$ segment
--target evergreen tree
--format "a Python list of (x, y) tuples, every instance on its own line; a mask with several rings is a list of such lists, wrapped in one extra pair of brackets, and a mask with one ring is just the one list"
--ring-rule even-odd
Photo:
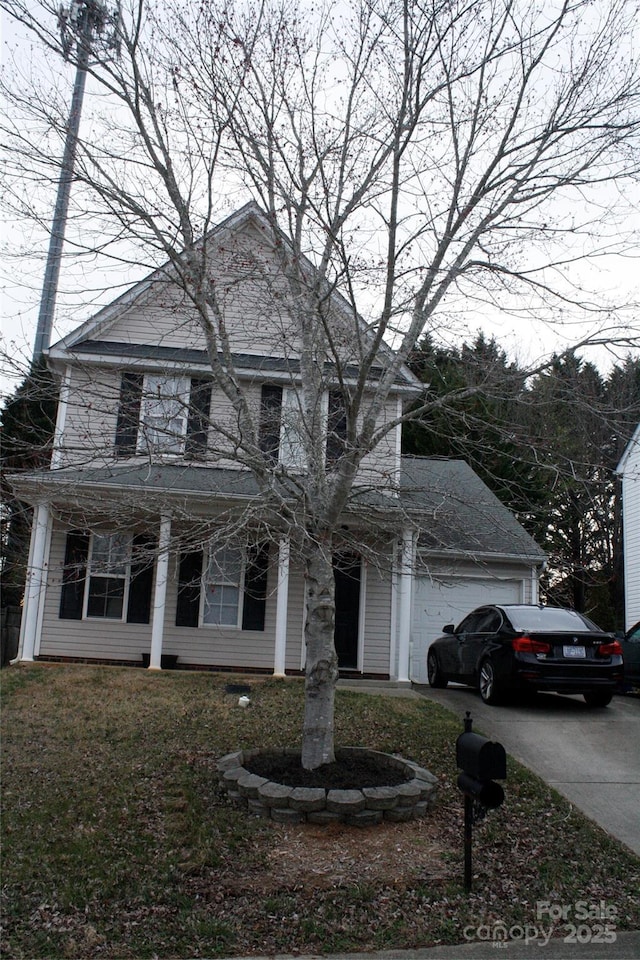
[(433, 406), (428, 414), (406, 426), (402, 445), (405, 453), (428, 456), (456, 457), (468, 462), (489, 487), (518, 517), (526, 527), (530, 527), (546, 494), (538, 466), (529, 455), (530, 441), (521, 407), (526, 396), (524, 374), (497, 344), (494, 338), (488, 339), (480, 332), (471, 344), (465, 344), (459, 349), (436, 346), (430, 336), (424, 339), (410, 361), (413, 372), (429, 385), (429, 393)]
[(411, 359), (412, 370), (430, 386), (431, 410), (406, 428), (404, 442), (405, 453), (462, 458), (468, 462), (494, 492), (518, 517), (549, 555), (549, 563), (541, 584), (543, 600), (589, 613), (598, 624), (610, 630), (624, 625), (624, 589), (622, 573), (622, 524), (619, 482), (614, 471), (640, 419), (640, 360), (630, 357), (613, 367), (606, 380), (594, 365), (571, 355), (557, 357), (550, 368), (526, 384), (522, 372), (495, 343), (479, 334), (473, 342), (458, 349), (438, 346), (427, 337)]
[(7, 478), (10, 474), (35, 469), (46, 465), (50, 461), (57, 407), (57, 381), (42, 360), (35, 364), (15, 393), (7, 401), (1, 413), (2, 445), (2, 460), (0, 474), (2, 497), (2, 509), (0, 513), (0, 560), (2, 575), (2, 606), (18, 606), (21, 602), (24, 589), (30, 537), (32, 510), (14, 496)]
[(609, 490), (602, 470), (601, 453), (603, 426), (601, 411), (604, 399), (604, 383), (597, 369), (574, 356), (556, 358), (551, 369), (538, 376), (532, 384), (529, 393), (529, 420), (533, 446), (545, 473), (548, 495), (546, 511), (540, 515), (536, 532), (540, 543), (549, 553), (550, 569), (546, 584), (549, 597), (555, 602), (587, 612), (587, 588), (592, 586), (607, 561), (602, 551), (607, 539), (602, 535), (610, 514)]

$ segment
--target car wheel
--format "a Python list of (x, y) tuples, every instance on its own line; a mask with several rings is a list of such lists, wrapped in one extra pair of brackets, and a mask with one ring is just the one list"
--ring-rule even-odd
[(480, 666), (478, 681), (478, 686), (481, 698), (486, 703), (491, 705), (499, 703), (501, 699), (496, 678), (494, 665), (490, 659), (485, 659)]
[(592, 691), (583, 694), (584, 700), (589, 707), (605, 707), (609, 705), (612, 699), (612, 694), (607, 692)]
[(430, 651), (427, 658), (427, 666), (428, 680), (431, 687), (436, 688), (446, 688), (448, 683), (447, 679), (443, 677), (435, 652)]

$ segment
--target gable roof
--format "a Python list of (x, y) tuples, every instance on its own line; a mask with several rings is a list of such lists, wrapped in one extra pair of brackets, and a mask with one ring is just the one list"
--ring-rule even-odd
[[(175, 277), (175, 267), (169, 261), (152, 272), (48, 349), (47, 354), (51, 360), (62, 360), (70, 355), (90, 355), (96, 357), (158, 360), (165, 359), (190, 363), (207, 363), (207, 351), (172, 348), (143, 344), (117, 342), (104, 340), (105, 333), (132, 307), (144, 303), (145, 298), (151, 296), (157, 283)], [(250, 201), (211, 229), (202, 242), (210, 243), (214, 240), (220, 244), (225, 237), (238, 232), (253, 223), (273, 242), (277, 230), (277, 240), (290, 246), (291, 240), (278, 228), (274, 228), (268, 217), (256, 202)], [(422, 391), (425, 386), (404, 363), (395, 379), (396, 384)], [(339, 291), (333, 289), (328, 293), (335, 312), (353, 320), (353, 308)], [(381, 360), (386, 354), (390, 359), (395, 351), (384, 342), (378, 347)], [(367, 324), (361, 316), (355, 316), (365, 338), (369, 336)], [(308, 258), (303, 258), (304, 269), (312, 274), (315, 268)], [(384, 366), (382, 361), (376, 371), (379, 377)], [(356, 369), (354, 365), (347, 377), (354, 374)]]
[(502, 503), (464, 460), (403, 456), (400, 493), (402, 503), (409, 516), (414, 518), (420, 529), (419, 550), (431, 553), (463, 553), (469, 556), (499, 556), (525, 559), (538, 564), (544, 561), (546, 554), (521, 525), (510, 510)]
[[(48, 353), (55, 353), (60, 350), (68, 350), (85, 340), (94, 338), (121, 316), (123, 312), (147, 295), (158, 281), (175, 273), (175, 269), (168, 261), (134, 284), (113, 301), (101, 308), (96, 313), (50, 347)], [(222, 235), (233, 228), (239, 229), (252, 218), (264, 215), (257, 204), (251, 201), (222, 221), (207, 234), (206, 240), (208, 241), (218, 234)]]
[(632, 455), (640, 450), (640, 425), (639, 423), (624, 452), (616, 469), (616, 473), (623, 476), (625, 472), (628, 462)]

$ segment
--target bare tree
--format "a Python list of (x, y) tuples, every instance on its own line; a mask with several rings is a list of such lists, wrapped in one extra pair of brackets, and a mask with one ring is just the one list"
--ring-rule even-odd
[[(332, 558), (341, 521), (363, 460), (406, 415), (384, 419), (384, 405), (411, 350), (424, 333), (455, 329), (456, 315), (488, 305), (510, 309), (524, 326), (539, 318), (550, 324), (593, 311), (598, 330), (571, 349), (591, 343), (638, 345), (638, 334), (618, 327), (604, 303), (583, 286), (580, 265), (628, 248), (629, 236), (622, 228), (624, 185), (637, 177), (640, 85), (630, 36), (634, 28), (634, 6), (624, 0), (531, 3), (526, 0), (366, 0), (315, 7), (289, 2), (188, 4), (123, 4), (120, 16), (120, 58), (89, 65), (90, 85), (103, 96), (103, 110), (81, 128), (77, 150), (76, 211), (87, 210), (88, 227), (99, 225), (102, 255), (122, 256), (124, 239), (136, 258), (169, 265), (170, 279), (180, 285), (198, 316), (214, 380), (235, 413), (229, 437), (236, 460), (251, 470), (265, 505), (263, 519), (277, 537), (285, 525), (305, 562), (308, 592), (305, 635), (307, 688), (302, 764), (312, 769), (333, 757), (333, 696), (338, 673), (333, 641), (334, 597)], [(226, 202), (249, 195), (258, 200), (270, 220), (282, 279), (263, 277), (272, 286), (279, 283), (289, 339), (301, 362), (295, 402), (306, 469), (303, 477), (275, 463), (260, 446), (257, 418), (234, 368), (224, 300), (208, 269), (208, 232)], [(50, 92), (13, 89), (10, 134), (16, 187), (51, 167), (50, 142), (39, 148), (26, 129), (61, 129)], [(52, 51), (59, 51), (51, 4), (4, 0), (2, 4)], [(321, 399), (329, 383), (340, 395), (347, 435), (337, 458), (327, 463)], [(339, 318), (331, 304), (334, 292), (343, 299)]]

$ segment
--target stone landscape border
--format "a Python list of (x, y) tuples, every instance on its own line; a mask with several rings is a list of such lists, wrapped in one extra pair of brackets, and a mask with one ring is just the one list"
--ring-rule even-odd
[(430, 772), (416, 764), (400, 757), (363, 748), (351, 747), (336, 751), (342, 758), (366, 756), (404, 773), (406, 781), (394, 786), (365, 787), (361, 789), (327, 789), (320, 787), (291, 787), (252, 773), (243, 764), (259, 754), (300, 756), (300, 751), (295, 749), (245, 750), (228, 754), (217, 761), (220, 784), (230, 798), (254, 816), (268, 818), (280, 823), (300, 823), (329, 824), (339, 822), (359, 826), (374, 825), (383, 821), (404, 822), (425, 816), (437, 799), (438, 780)]

